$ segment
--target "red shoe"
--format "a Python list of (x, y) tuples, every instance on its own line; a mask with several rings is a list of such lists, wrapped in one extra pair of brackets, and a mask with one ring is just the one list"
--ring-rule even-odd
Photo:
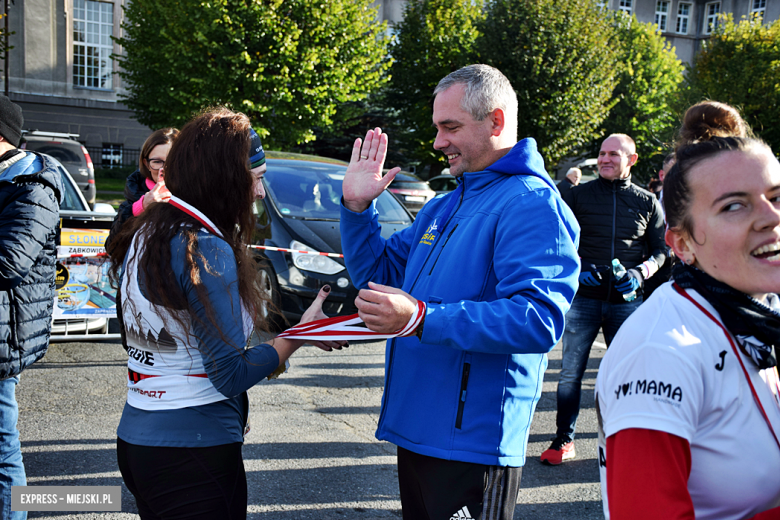
[(576, 455), (575, 447), (573, 441), (561, 438), (555, 438), (549, 448), (541, 454), (541, 462), (548, 465), (559, 465), (565, 461), (574, 459)]

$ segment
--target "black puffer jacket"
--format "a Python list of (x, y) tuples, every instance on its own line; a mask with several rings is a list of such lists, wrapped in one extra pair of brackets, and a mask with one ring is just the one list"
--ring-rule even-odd
[(133, 204), (151, 190), (146, 185), (146, 177), (138, 170), (129, 175), (126, 182), (125, 191), (126, 200), (121, 203), (105, 244), (106, 248), (111, 240), (126, 221), (133, 217)]
[(584, 268), (590, 264), (601, 266), (606, 270), (603, 283), (597, 287), (580, 285), (577, 295), (614, 303), (624, 303), (622, 295), (614, 288), (608, 268), (613, 258), (617, 258), (628, 270), (652, 257), (659, 267), (665, 260), (664, 223), (662, 209), (655, 195), (631, 183), (631, 178), (611, 181), (598, 177), (593, 181), (579, 185), (569, 190), (564, 190), (561, 196), (573, 211), (581, 227), (581, 237), (578, 251)]
[[(49, 342), (55, 293), (56, 235), (59, 219), (59, 207), (63, 190), (60, 174), (48, 156), (14, 150), (0, 157), (0, 380), (17, 375), (25, 368), (44, 356)], [(15, 162), (6, 168), (8, 160)]]

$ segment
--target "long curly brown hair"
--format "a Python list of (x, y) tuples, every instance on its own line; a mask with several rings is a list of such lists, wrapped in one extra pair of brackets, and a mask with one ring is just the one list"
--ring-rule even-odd
[[(254, 179), (248, 167), (248, 156), (250, 144), (250, 122), (246, 115), (218, 107), (205, 110), (185, 125), (174, 142), (167, 158), (165, 168), (165, 183), (171, 193), (198, 209), (214, 223), (233, 252), (237, 268), (239, 295), (257, 330), (268, 331), (263, 310), (270, 302), (257, 283), (257, 263), (247, 248), (255, 223), (252, 207), (254, 202), (253, 185)], [(143, 278), (149, 301), (172, 312), (166, 313), (188, 334), (192, 333), (191, 320), (197, 319), (182, 289), (176, 282), (171, 265), (171, 241), (182, 232), (186, 246), (185, 259), (189, 277), (197, 291), (200, 303), (205, 307), (208, 321), (203, 328), (224, 340), (227, 335), (219, 328), (205, 288), (201, 282), (201, 268), (213, 274), (216, 268), (208, 264), (198, 248), (198, 231), (204, 226), (193, 217), (169, 204), (153, 204), (137, 218), (129, 220), (108, 246), (111, 263), (109, 275), (113, 284), (118, 287), (125, 257), (137, 232), (144, 233), (144, 250), (138, 262), (139, 276)], [(241, 351), (246, 345), (232, 345)]]

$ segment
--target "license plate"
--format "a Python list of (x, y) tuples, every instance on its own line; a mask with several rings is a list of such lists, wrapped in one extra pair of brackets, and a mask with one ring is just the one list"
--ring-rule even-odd
[(405, 200), (408, 202), (415, 202), (424, 203), (426, 199), (424, 198), (426, 197), (418, 196), (405, 196)]

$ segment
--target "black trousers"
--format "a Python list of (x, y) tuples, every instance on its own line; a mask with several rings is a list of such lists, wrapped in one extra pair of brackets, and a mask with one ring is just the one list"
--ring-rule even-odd
[(142, 520), (180, 520), (189, 519), (215, 520), (245, 520), (247, 505), (247, 484), (240, 443), (236, 443), (205, 448), (180, 448), (139, 446), (117, 439), (117, 455), (119, 468), (126, 485), (134, 496)]
[(426, 456), (398, 447), (398, 466), (400, 493), (404, 520), (465, 520), (470, 518), (484, 520), (512, 520), (522, 475), (522, 467), (512, 467), (492, 466), (456, 461), (445, 460)]

